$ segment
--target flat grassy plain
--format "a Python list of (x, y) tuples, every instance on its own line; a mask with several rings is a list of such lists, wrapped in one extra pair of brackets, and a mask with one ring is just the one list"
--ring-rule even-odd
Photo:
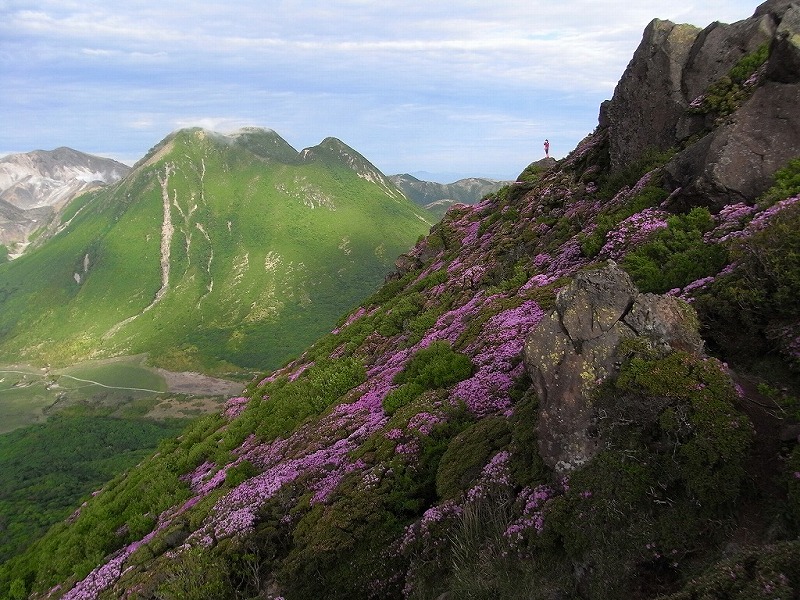
[(190, 373), (182, 374), (167, 374), (146, 364), (146, 357), (142, 355), (86, 362), (59, 369), (39, 368), (30, 365), (0, 364), (0, 435), (19, 428), (46, 422), (49, 417), (67, 411), (71, 414), (78, 412), (111, 417), (144, 418), (153, 420), (186, 419), (218, 411), (228, 396), (238, 393), (243, 384), (232, 381), (213, 379)]

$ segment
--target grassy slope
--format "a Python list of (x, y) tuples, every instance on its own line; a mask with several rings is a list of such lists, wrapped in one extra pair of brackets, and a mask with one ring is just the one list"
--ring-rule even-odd
[[(676, 353), (660, 359), (634, 353), (619, 379), (601, 390), (610, 407), (623, 402), (622, 414), (653, 405), (644, 431), (627, 417), (607, 424), (613, 442), (607, 451), (565, 480), (548, 471), (538, 458), (533, 430), (538, 403), (518, 362), (523, 336), (553, 302), (554, 291), (578, 270), (607, 257), (584, 231), (586, 223), (607, 222), (603, 240), (627, 239), (631, 256), (693, 227), (709, 227), (711, 238), (733, 226), (721, 218), (708, 222), (680, 215), (642, 240), (624, 226), (628, 217), (646, 218), (659, 198), (657, 177), (647, 175), (631, 188), (599, 203), (582, 177), (591, 165), (576, 153), (561, 172), (549, 173), (526, 194), (510, 187), (480, 207), (452, 212), (416, 250), (423, 266), (382, 288), (332, 334), (322, 337), (301, 359), (249, 388), (250, 403), (237, 418), (206, 417), (87, 505), (76, 524), (60, 526), (0, 573), (2, 583), (44, 590), (57, 581), (80, 579), (98, 564), (97, 556), (119, 550), (127, 571), (115, 587), (113, 567), (96, 572), (109, 598), (131, 588), (160, 596), (201, 597), (211, 590), (219, 597), (256, 596), (276, 581), (287, 597), (401, 597), (403, 585), (423, 598), (449, 591), (459, 597), (651, 597), (680, 589), (730, 587), (732, 597), (769, 597), (763, 582), (797, 590), (798, 485), (799, 450), (774, 475), (780, 488), (770, 499), (771, 542), (756, 559), (747, 553), (732, 556), (715, 571), (713, 566), (735, 530), (739, 508), (761, 500), (745, 481), (751, 430), (736, 407), (737, 395), (722, 363)], [(703, 242), (703, 235), (683, 235), (671, 258)], [(191, 533), (193, 550), (164, 554)], [(695, 271), (683, 270), (681, 286), (689, 291)], [(594, 138), (586, 152), (602, 153), (602, 141)], [(791, 207), (780, 214), (796, 219)]]
[[(32, 254), (0, 268), (0, 351), (3, 356), (63, 364), (87, 357), (150, 352), (153, 360), (169, 368), (232, 371), (243, 368), (278, 366), (335, 323), (336, 318), (379, 284), (397, 256), (429, 228), (409, 201), (398, 202), (333, 159), (286, 165), (256, 157), (249, 149), (192, 131), (178, 133), (168, 144), (172, 149), (153, 163), (144, 165), (113, 190), (85, 195), (64, 218), (65, 222), (77, 212), (68, 228)], [(160, 246), (163, 215), (161, 184), (167, 162), (174, 166), (168, 182), (174, 231), (170, 251), (170, 290), (156, 307), (140, 315), (161, 285)], [(139, 313), (135, 320), (108, 336), (116, 324)], [(303, 203), (309, 197), (317, 199), (313, 209)], [(88, 271), (84, 274), (84, 258), (88, 255)], [(82, 283), (76, 283), (74, 273), (81, 274)]]

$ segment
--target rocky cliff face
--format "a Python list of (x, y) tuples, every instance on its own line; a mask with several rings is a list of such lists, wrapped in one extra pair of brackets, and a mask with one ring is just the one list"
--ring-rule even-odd
[[(771, 173), (800, 152), (800, 75), (800, 4), (770, 0), (759, 7), (752, 18), (728, 25), (715, 22), (704, 29), (657, 20), (650, 23), (610, 102), (603, 106), (600, 124), (608, 128), (611, 166), (617, 170), (630, 164), (647, 151), (680, 148), (667, 170), (670, 187), (677, 192), (675, 201), (688, 205), (703, 202), (719, 208), (731, 199), (751, 202), (768, 187)], [(752, 62), (752, 69), (746, 69), (746, 63), (761, 50), (764, 60)], [(740, 68), (740, 79), (729, 74), (738, 64)]]

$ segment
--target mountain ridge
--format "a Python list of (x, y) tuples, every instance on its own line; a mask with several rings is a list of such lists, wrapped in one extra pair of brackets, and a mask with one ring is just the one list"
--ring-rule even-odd
[(402, 190), (410, 199), (441, 217), (455, 203), (474, 204), (478, 202), (485, 196), (498, 190), (509, 182), (476, 177), (463, 178), (448, 184), (442, 184), (434, 182), (421, 180), (409, 174), (390, 175), (389, 179)]
[(0, 225), (0, 243), (8, 246), (25, 245), (32, 233), (45, 225), (65, 204), (78, 195), (94, 188), (114, 183), (124, 177), (131, 170), (128, 166), (113, 160), (85, 153), (65, 147), (60, 147), (50, 151), (38, 150), (26, 153), (13, 154), (0, 158), (0, 200), (16, 208), (19, 212), (5, 210)]
[[(266, 351), (278, 363), (287, 359), (288, 347), (299, 348), (301, 337), (310, 342), (313, 326), (307, 317), (313, 304), (319, 322), (333, 323), (337, 314), (381, 282), (396, 257), (433, 223), (365, 159), (342, 142), (331, 138), (301, 158), (273, 131), (249, 129), (231, 136), (193, 128), (171, 133), (138, 162), (126, 178), (105, 189), (84, 194), (68, 205), (46, 235), (41, 235), (35, 251), (0, 269), (0, 288), (4, 289), (4, 332), (0, 348), (5, 355), (62, 363), (71, 355), (72, 359), (151, 351), (153, 360), (178, 361), (176, 370), (185, 370), (258, 362), (257, 339), (270, 329), (294, 328), (294, 339), (275, 336)], [(71, 315), (54, 324), (38, 315), (55, 312)], [(29, 268), (47, 274), (46, 261), (52, 273), (47, 279), (26, 277)], [(41, 344), (42, 339), (62, 339), (61, 351)], [(196, 327), (206, 319), (219, 338), (209, 344), (210, 329)], [(209, 365), (191, 364), (192, 356), (207, 357)], [(165, 345), (163, 327), (169, 330), (174, 343)], [(50, 306), (51, 297), (62, 297), (63, 306)], [(50, 286), (49, 294), (41, 295), (42, 288)], [(169, 319), (158, 316), (167, 310)]]

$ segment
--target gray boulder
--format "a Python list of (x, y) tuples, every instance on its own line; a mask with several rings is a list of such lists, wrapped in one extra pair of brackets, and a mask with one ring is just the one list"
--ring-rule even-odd
[(536, 427), (540, 453), (545, 463), (556, 471), (566, 472), (590, 460), (603, 448), (604, 442), (597, 426), (598, 412), (593, 400), (594, 392), (602, 382), (617, 372), (625, 353), (625, 342), (638, 338), (655, 350), (665, 353), (675, 350), (703, 353), (703, 343), (697, 331), (697, 321), (693, 310), (683, 302), (673, 297), (639, 293), (627, 274), (610, 261), (604, 268), (579, 274), (557, 297), (556, 308), (528, 335), (524, 351), (525, 363), (540, 401), (540, 410)]

